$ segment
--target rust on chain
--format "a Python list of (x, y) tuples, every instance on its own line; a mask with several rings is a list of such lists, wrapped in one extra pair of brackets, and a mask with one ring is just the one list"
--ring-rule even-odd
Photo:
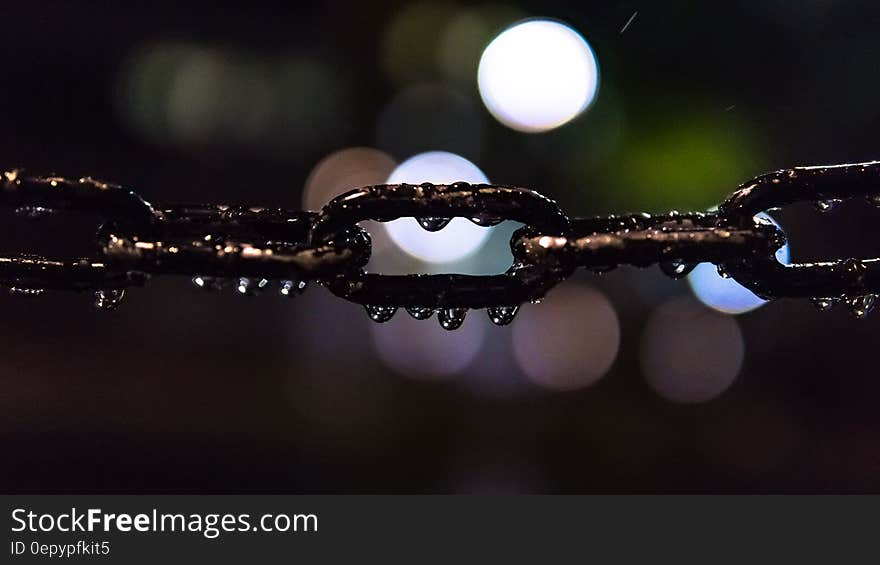
[[(755, 215), (807, 199), (828, 209), (841, 199), (860, 197), (880, 204), (880, 162), (849, 165), (792, 168), (762, 175), (744, 184), (712, 213), (637, 214), (589, 218), (568, 218), (552, 200), (531, 189), (501, 185), (459, 183), (378, 185), (357, 188), (336, 198), (318, 212), (219, 204), (152, 205), (132, 190), (86, 177), (74, 181), (55, 176), (29, 176), (17, 168), (0, 176), (0, 207), (14, 208), (27, 218), (57, 211), (90, 212), (102, 218), (93, 256), (70, 260), (22, 254), (0, 258), (0, 282), (16, 294), (35, 295), (46, 289), (92, 291), (100, 308), (115, 309), (127, 287), (142, 285), (153, 276), (174, 274), (192, 277), (196, 285), (208, 289), (231, 286), (243, 294), (254, 294), (274, 283), (283, 295), (302, 293), (309, 280), (326, 287), (335, 295), (364, 306), (373, 321), (387, 321), (401, 307), (420, 320), (436, 314), (444, 329), (460, 327), (469, 308), (486, 308), (491, 320), (500, 326), (511, 322), (520, 304), (537, 301), (580, 267), (600, 272), (622, 265), (645, 266), (656, 264), (671, 278), (684, 277), (697, 263), (708, 262), (764, 298), (809, 297), (823, 310), (843, 300), (859, 318), (871, 310), (880, 292), (880, 259), (847, 259), (788, 265), (777, 262), (776, 252), (785, 242), (785, 234), (774, 224)], [(507, 219), (524, 224), (510, 239), (514, 263), (505, 273), (483, 276), (452, 274), (390, 276), (364, 271), (372, 250), (369, 234), (357, 224), (366, 220), (387, 221), (412, 216), (428, 231), (441, 230), (452, 217), (464, 217), (486, 228)]]

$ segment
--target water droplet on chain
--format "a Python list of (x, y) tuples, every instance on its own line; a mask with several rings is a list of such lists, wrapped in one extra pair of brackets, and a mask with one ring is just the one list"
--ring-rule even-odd
[(198, 275), (192, 278), (192, 282), (196, 287), (208, 291), (221, 290), (226, 282), (221, 278)]
[(442, 328), (448, 330), (454, 330), (460, 327), (464, 321), (467, 314), (467, 308), (447, 308), (445, 309), (441, 309), (438, 314), (438, 319)]
[(488, 216), (478, 216), (470, 218), (471, 222), (479, 226), (486, 227), (490, 227), (499, 224), (504, 220), (500, 218)]
[(815, 202), (814, 206), (818, 211), (823, 212), (829, 212), (842, 202), (842, 199), (829, 199)]
[(697, 265), (697, 263), (690, 263), (678, 260), (666, 261), (660, 262), (659, 267), (664, 274), (674, 279), (680, 279), (688, 275)]
[(409, 314), (409, 315), (418, 320), (424, 320), (429, 318), (433, 315), (435, 311), (433, 308), (423, 307), (407, 307), (406, 310)]
[(863, 319), (867, 317), (873, 309), (876, 303), (877, 295), (873, 294), (867, 294), (865, 295), (849, 297), (845, 298), (845, 302), (849, 308), (851, 315), (859, 319)]
[(236, 291), (241, 294), (247, 296), (255, 296), (268, 285), (268, 280), (263, 278), (259, 279), (255, 279), (244, 277), (238, 279), (236, 286)]
[(617, 265), (600, 265), (588, 267), (590, 271), (597, 275), (601, 275), (609, 272), (615, 269)]
[(725, 279), (730, 278), (730, 274), (727, 271), (723, 265), (717, 265), (716, 268), (717, 272), (720, 277), (725, 278)]
[(44, 289), (40, 288), (24, 287), (19, 287), (13, 286), (9, 288), (10, 294), (18, 296), (29, 296), (27, 297), (37, 296), (43, 293)]
[(282, 280), (280, 286), (279, 291), (282, 296), (292, 297), (301, 294), (305, 291), (308, 285), (307, 281), (299, 280)]
[(40, 206), (20, 206), (13, 211), (18, 216), (33, 219), (39, 218), (55, 214), (56, 210)]
[(833, 297), (815, 297), (810, 299), (811, 303), (820, 311), (829, 311), (839, 302), (839, 298)]
[(416, 219), (420, 226), (427, 231), (432, 232), (438, 231), (445, 227), (450, 222), (451, 218), (433, 217), (421, 217)]
[(124, 289), (101, 289), (94, 292), (95, 299), (94, 306), (98, 309), (106, 311), (111, 311), (116, 309), (120, 304), (124, 296)]
[(397, 310), (397, 307), (389, 306), (375, 306), (365, 305), (364, 307), (370, 319), (375, 322), (382, 323), (389, 321), (393, 317)]
[(843, 261), (843, 269), (846, 274), (853, 277), (857, 280), (861, 280), (864, 275), (866, 270), (866, 266), (862, 260), (850, 258)]
[(491, 307), (487, 309), (487, 313), (490, 320), (494, 325), (504, 326), (510, 324), (514, 319), (519, 309), (519, 306), (499, 306), (497, 307)]

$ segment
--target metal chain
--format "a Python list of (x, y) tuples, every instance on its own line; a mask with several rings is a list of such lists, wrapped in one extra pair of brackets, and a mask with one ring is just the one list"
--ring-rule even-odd
[[(498, 325), (510, 324), (522, 302), (535, 302), (580, 267), (601, 273), (621, 265), (648, 266), (656, 263), (671, 278), (685, 277), (698, 263), (707, 262), (763, 298), (807, 297), (824, 310), (843, 300), (859, 318), (870, 312), (880, 288), (880, 259), (854, 259), (784, 265), (774, 255), (787, 239), (775, 224), (755, 216), (800, 201), (812, 201), (827, 209), (843, 199), (862, 197), (876, 204), (880, 199), (880, 161), (860, 164), (793, 168), (762, 175), (744, 184), (711, 213), (640, 214), (589, 218), (567, 218), (554, 201), (529, 188), (469, 183), (380, 185), (357, 188), (332, 200), (319, 212), (222, 205), (153, 206), (131, 190), (87, 177), (71, 181), (57, 176), (26, 176), (20, 169), (5, 172), (0, 180), (0, 205), (29, 218), (61, 211), (91, 212), (101, 218), (94, 257), (67, 260), (30, 255), (0, 256), (0, 283), (16, 294), (35, 295), (49, 289), (94, 292), (96, 307), (114, 310), (129, 286), (142, 285), (153, 276), (165, 274), (188, 275), (201, 288), (214, 289), (232, 284), (242, 294), (255, 294), (275, 280), (282, 295), (300, 294), (311, 280), (327, 288), (335, 295), (364, 306), (373, 321), (387, 321), (401, 307), (420, 320), (436, 314), (445, 329), (459, 328), (469, 308), (487, 308), (490, 319)], [(387, 221), (414, 216), (427, 231), (441, 230), (452, 217), (464, 217), (483, 227), (510, 220), (525, 224), (510, 238), (514, 263), (504, 274), (481, 276), (453, 274), (388, 276), (364, 271), (372, 250), (369, 234), (357, 224), (365, 220)]]

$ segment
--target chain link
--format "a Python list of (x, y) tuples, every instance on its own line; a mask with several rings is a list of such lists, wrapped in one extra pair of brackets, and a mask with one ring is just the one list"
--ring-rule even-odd
[[(802, 201), (812, 201), (827, 209), (842, 199), (862, 197), (877, 205), (880, 195), (880, 161), (849, 165), (793, 168), (762, 175), (742, 185), (712, 213), (639, 214), (590, 218), (567, 218), (554, 201), (530, 189), (499, 185), (458, 183), (380, 185), (357, 188), (332, 200), (319, 212), (222, 205), (154, 206), (129, 189), (89, 178), (33, 177), (18, 169), (5, 172), (0, 180), (0, 204), (28, 218), (61, 211), (91, 212), (101, 218), (95, 256), (69, 260), (24, 255), (0, 257), (0, 282), (16, 294), (35, 295), (46, 289), (94, 292), (98, 308), (115, 309), (127, 287), (143, 285), (152, 276), (171, 274), (191, 276), (196, 285), (210, 290), (232, 284), (240, 293), (253, 294), (276, 280), (283, 295), (300, 294), (310, 280), (327, 287), (334, 295), (365, 306), (371, 319), (385, 322), (401, 307), (420, 320), (437, 313), (441, 325), (448, 330), (460, 326), (469, 308), (486, 308), (494, 324), (509, 324), (522, 302), (536, 302), (579, 267), (602, 273), (623, 264), (643, 267), (656, 264), (673, 279), (686, 276), (698, 263), (709, 262), (762, 298), (809, 297), (823, 310), (843, 299), (858, 317), (868, 314), (880, 289), (880, 259), (855, 259), (784, 265), (776, 260), (776, 251), (787, 242), (782, 230), (757, 214)], [(453, 217), (464, 217), (483, 227), (510, 220), (525, 224), (510, 238), (514, 263), (505, 273), (494, 275), (383, 275), (366, 272), (372, 240), (359, 223), (367, 220), (388, 221), (412, 216), (428, 231), (440, 230)]]

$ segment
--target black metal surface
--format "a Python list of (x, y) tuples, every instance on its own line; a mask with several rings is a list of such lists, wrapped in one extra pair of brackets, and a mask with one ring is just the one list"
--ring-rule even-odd
[[(719, 206), (719, 215), (736, 225), (746, 225), (756, 214), (799, 202), (815, 202), (820, 209), (830, 209), (843, 199), (862, 198), (875, 205), (880, 191), (880, 161), (862, 163), (824, 166), (790, 168), (762, 175), (744, 184)], [(766, 298), (807, 297), (819, 301), (823, 300), (874, 303), (875, 293), (880, 292), (880, 263), (875, 259), (848, 258), (830, 261), (783, 265), (771, 254), (750, 260), (730, 258), (719, 262), (724, 271), (758, 295)], [(863, 311), (856, 306), (857, 316)]]
[(557, 270), (549, 270), (534, 266), (520, 266), (503, 274), (479, 276), (456, 274), (422, 275), (399, 275), (391, 276), (360, 272), (349, 276), (343, 276), (328, 282), (328, 287), (335, 295), (357, 303), (369, 306), (411, 307), (436, 309), (449, 308), (487, 308), (495, 306), (515, 306), (542, 298), (554, 285), (564, 278), (564, 274)]
[(785, 243), (784, 237), (774, 225), (753, 220), (744, 226), (729, 225), (715, 214), (681, 214), (673, 212), (665, 215), (638, 214), (618, 217), (594, 218), (580, 218), (572, 220), (570, 234), (566, 237), (549, 236), (530, 228), (524, 228), (516, 233), (512, 242), (514, 254), (517, 259), (533, 264), (543, 264), (555, 260), (564, 264), (601, 270), (624, 264), (642, 267), (657, 263), (673, 262), (686, 263), (712, 262), (717, 263), (737, 257), (747, 258), (772, 254)]
[(369, 186), (355, 189), (335, 198), (324, 207), (313, 225), (313, 238), (317, 241), (329, 237), (343, 227), (364, 220), (390, 221), (401, 217), (434, 218), (467, 217), (483, 225), (489, 225), (504, 220), (515, 220), (539, 229), (545, 233), (563, 235), (569, 230), (569, 221), (554, 201), (532, 190), (518, 187), (457, 182), (450, 185), (438, 185), (427, 183), (417, 185), (407, 184)]
[[(818, 301), (849, 301), (857, 314), (873, 305), (880, 288), (880, 259), (848, 259), (808, 264), (780, 265), (774, 254), (786, 242), (784, 234), (772, 223), (755, 217), (757, 213), (808, 199), (828, 208), (841, 198), (863, 197), (874, 202), (880, 189), (880, 162), (849, 165), (795, 168), (763, 175), (743, 185), (713, 213), (638, 214), (569, 220), (553, 200), (527, 188), (457, 182), (450, 185), (380, 185), (357, 188), (334, 199), (318, 213), (240, 206), (212, 205), (152, 206), (131, 190), (87, 178), (71, 181), (58, 177), (27, 177), (18, 169), (3, 174), (1, 205), (25, 210), (27, 217), (60, 210), (93, 212), (106, 221), (98, 232), (99, 253), (94, 257), (71, 261), (21, 256), (0, 258), (0, 282), (22, 294), (35, 294), (46, 288), (95, 291), (100, 306), (105, 292), (143, 283), (152, 275), (171, 274), (238, 280), (241, 292), (264, 287), (269, 279), (279, 279), (284, 293), (309, 280), (316, 280), (338, 296), (366, 306), (373, 320), (384, 321), (402, 306), (421, 319), (439, 310), (441, 324), (449, 330), (459, 326), (467, 308), (489, 308), (492, 320), (507, 324), (520, 303), (538, 300), (579, 266), (601, 272), (625, 264), (642, 267), (657, 263), (673, 279), (686, 275), (697, 263), (710, 262), (764, 298), (808, 297)], [(430, 231), (442, 228), (450, 217), (466, 217), (484, 227), (510, 219), (527, 224), (510, 239), (515, 262), (506, 273), (486, 277), (449, 274), (390, 276), (364, 272), (371, 248), (369, 235), (356, 223), (370, 219), (384, 221), (413, 215)], [(206, 289), (220, 284), (199, 278)]]

